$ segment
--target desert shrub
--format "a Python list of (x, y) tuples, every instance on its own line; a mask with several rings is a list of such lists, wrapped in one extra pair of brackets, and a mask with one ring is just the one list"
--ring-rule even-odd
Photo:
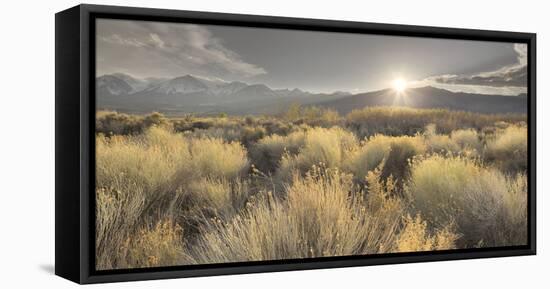
[(221, 139), (204, 138), (188, 139), (191, 158), (186, 171), (177, 175), (173, 182), (180, 187), (185, 194), (184, 206), (180, 208), (178, 219), (187, 229), (190, 240), (199, 232), (199, 228), (205, 223), (202, 217), (221, 219), (231, 218), (242, 206), (249, 194), (248, 183), (241, 180), (250, 167), (246, 154), (246, 150), (237, 142), (226, 143)]
[(275, 171), (278, 167), (283, 155), (286, 153), (292, 155), (298, 154), (300, 148), (301, 148), (305, 145), (306, 133), (305, 131), (297, 131), (285, 136), (275, 135), (271, 135), (261, 139), (251, 148), (250, 154), (253, 164), (261, 171), (265, 173), (270, 173)]
[(367, 175), (367, 173), (380, 165), (386, 158), (391, 148), (391, 137), (380, 135), (371, 136), (367, 141), (362, 142), (359, 148), (349, 153), (346, 161), (344, 164), (344, 170), (351, 172), (355, 176), (357, 181), (363, 181)]
[(366, 178), (368, 191), (367, 206), (372, 211), (387, 215), (391, 218), (401, 216), (402, 221), (394, 233), (393, 245), (390, 249), (384, 248), (391, 252), (408, 252), (427, 251), (452, 249), (456, 248), (456, 241), (459, 236), (454, 230), (454, 226), (448, 225), (441, 227), (428, 226), (427, 222), (421, 218), (420, 213), (413, 218), (407, 213), (408, 209), (408, 204), (401, 198), (394, 197), (398, 188), (397, 184), (393, 177), (383, 178), (381, 174), (381, 169), (377, 169), (369, 171)]
[(148, 191), (156, 191), (160, 185), (171, 182), (176, 178), (174, 174), (204, 177), (212, 176), (219, 177), (234, 178), (248, 169), (248, 161), (245, 149), (237, 142), (228, 143), (218, 138), (185, 138), (162, 128), (152, 127), (145, 134), (134, 137), (97, 137), (97, 181), (99, 186), (107, 186), (112, 183), (133, 182), (140, 184)]
[(257, 126), (244, 126), (241, 131), (240, 140), (240, 141), (245, 147), (249, 147), (256, 142), (261, 139), (266, 135), (266, 131), (263, 127)]
[(240, 179), (230, 180), (226, 178), (221, 178), (203, 177), (189, 182), (188, 193), (203, 210), (202, 214), (207, 214), (215, 216), (219, 218), (227, 219), (235, 215), (243, 207), (250, 196), (249, 183), (245, 180)]
[(426, 147), (420, 137), (399, 137), (394, 139), (390, 145), (390, 150), (385, 160), (381, 174), (381, 179), (386, 179), (391, 176), (395, 179), (397, 186), (397, 193), (401, 195), (401, 190), (405, 179), (409, 177), (409, 164), (411, 159), (415, 156), (425, 153)]
[(337, 111), (329, 108), (324, 108), (316, 106), (302, 106), (298, 104), (291, 104), (288, 109), (284, 114), (284, 119), (299, 124), (306, 124), (310, 126), (331, 127), (335, 125), (338, 125), (341, 119)]
[[(355, 111), (346, 117), (345, 129), (333, 125), (342, 125), (342, 118), (330, 111), (314, 107), (298, 108), (297, 113), (288, 115), (287, 119), (263, 116), (245, 118), (232, 116), (167, 118), (156, 113), (145, 116), (128, 115), (112, 112), (98, 112), (96, 144), (96, 257), (98, 269), (132, 268), (189, 264), (437, 250), (457, 248), (488, 247), (527, 244), (527, 128), (521, 122), (525, 116), (476, 114), (443, 110), (421, 110), (394, 108), (374, 108)], [(474, 159), (465, 152), (476, 151)], [(368, 137), (357, 143), (357, 136)]]
[(176, 132), (183, 132), (192, 131), (193, 129), (192, 123), (180, 120), (177, 120), (173, 122), (174, 130)]
[(186, 137), (191, 138), (206, 138), (221, 139), (227, 142), (232, 142), (239, 141), (241, 137), (241, 133), (239, 129), (235, 128), (210, 127), (206, 129), (196, 129), (193, 131), (188, 131), (184, 133)]
[(494, 139), (488, 141), (485, 153), (485, 160), (494, 164), (501, 169), (507, 172), (522, 172), (527, 170), (527, 128), (520, 126), (509, 126), (506, 128), (497, 132)]
[(501, 178), (505, 179), (500, 181), (506, 186), (500, 190), (500, 194), (491, 194), (481, 188), (477, 183), (473, 188), (469, 188), (470, 192), (466, 197), (469, 204), (469, 208), (464, 215), (470, 222), (475, 222), (476, 226), (470, 226), (468, 231), (478, 236), (482, 236), (482, 239), (478, 241), (478, 245), (491, 247), (500, 246), (523, 245), (527, 244), (527, 183), (525, 175), (520, 174), (514, 177), (493, 176), (494, 179)]
[[(414, 135), (422, 131), (422, 128), (427, 124), (425, 114), (421, 114), (417, 111), (412, 109), (391, 107), (366, 107), (368, 108), (354, 110), (346, 116), (346, 125), (352, 129), (359, 137), (368, 137), (377, 134), (382, 134), (390, 136), (407, 135)], [(443, 114), (443, 111), (439, 112), (434, 110), (431, 114)]]
[(301, 113), (302, 109), (299, 103), (292, 103), (284, 113), (282, 117), (287, 120), (290, 121), (295, 121), (301, 118)]
[(435, 153), (444, 153), (449, 152), (454, 153), (460, 151), (459, 146), (447, 135), (436, 134), (434, 135), (430, 135), (426, 136), (426, 143), (429, 151)]
[(175, 120), (172, 121), (173, 128), (175, 132), (185, 132), (193, 130), (192, 117), (190, 116), (183, 119), (179, 119)]
[(426, 144), (429, 152), (436, 153), (443, 153), (441, 154), (450, 153), (456, 153), (460, 151), (459, 145), (453, 141), (449, 135), (441, 134), (437, 134), (437, 128), (435, 124), (431, 123), (426, 126), (423, 135), (424, 135)]
[(98, 268), (110, 269), (125, 266), (127, 258), (123, 250), (126, 240), (135, 233), (140, 224), (150, 219), (151, 210), (160, 210), (164, 216), (169, 216), (174, 212), (173, 201), (178, 198), (180, 193), (174, 189), (174, 179), (177, 174), (182, 172), (190, 158), (187, 142), (181, 136), (173, 134), (161, 128), (151, 127), (145, 134), (137, 136), (115, 136), (108, 138), (101, 136), (96, 137), (96, 198), (97, 202), (96, 213), (96, 249), (98, 264)]
[(508, 123), (504, 121), (498, 121), (494, 123), (494, 127), (498, 128), (499, 129), (505, 129), (510, 126), (510, 123)]
[(97, 188), (96, 191), (96, 245), (95, 249), (96, 255), (96, 269), (109, 269), (118, 268), (126, 264), (126, 257), (123, 250), (126, 241), (140, 223), (141, 217), (146, 205), (146, 194), (143, 190), (143, 187), (129, 184), (125, 190), (111, 188)]
[(517, 123), (525, 120), (525, 115), (515, 114), (484, 114), (460, 111), (451, 111), (443, 109), (417, 109), (401, 107), (365, 107), (367, 108), (353, 110), (346, 117), (346, 126), (353, 131), (361, 138), (368, 137), (377, 134), (383, 134), (392, 136), (407, 135), (412, 136), (423, 131), (426, 125), (433, 123), (440, 129), (440, 133), (449, 134), (455, 129), (470, 128), (478, 130), (482, 128), (493, 124), (498, 121), (506, 121), (510, 123)]
[(188, 162), (190, 157), (187, 143), (181, 136), (175, 135), (161, 128), (152, 127), (143, 135), (132, 137), (115, 136), (110, 138), (100, 136), (96, 137), (96, 184), (100, 187), (120, 186), (129, 183), (134, 183), (144, 188), (145, 191), (155, 191), (161, 186), (170, 181), (175, 173), (180, 170), (182, 166)]
[[(419, 158), (413, 161), (410, 182), (407, 188), (415, 209), (422, 213), (429, 222), (436, 226), (442, 227), (452, 223), (456, 223), (458, 232), (462, 234), (459, 243), (466, 247), (481, 246), (496, 246), (504, 244), (512, 244), (517, 239), (511, 237), (513, 233), (506, 237), (498, 234), (498, 232), (510, 232), (519, 233), (518, 239), (524, 236), (521, 230), (525, 229), (514, 225), (522, 222), (525, 215), (514, 213), (523, 210), (518, 200), (526, 196), (526, 191), (519, 189), (515, 182), (496, 170), (480, 166), (477, 162), (461, 157), (451, 157), (447, 158), (437, 155), (425, 158)], [(499, 236), (503, 238), (494, 237)]]
[(376, 135), (371, 137), (366, 141), (357, 149), (349, 154), (344, 166), (345, 170), (353, 173), (357, 182), (363, 182), (368, 172), (382, 165), (386, 168), (383, 173), (385, 179), (391, 174), (397, 178), (404, 178), (406, 175), (406, 169), (408, 165), (408, 159), (416, 155), (422, 154), (426, 151), (426, 147), (422, 138), (418, 136), (410, 137), (411, 136), (391, 137), (380, 135)]
[(224, 140), (227, 142), (232, 142), (239, 141), (246, 147), (248, 147), (266, 135), (266, 130), (260, 126), (251, 126), (243, 125), (229, 121), (225, 122), (212, 123), (212, 125), (207, 128), (196, 128), (193, 130), (187, 130), (184, 132), (187, 137), (192, 138), (219, 138)]
[(187, 224), (191, 223), (195, 227), (205, 222), (199, 220), (202, 215), (223, 219), (232, 217), (243, 205), (249, 195), (248, 183), (241, 179), (249, 169), (249, 162), (246, 156), (246, 150), (237, 142), (227, 143), (220, 139), (204, 138), (200, 139), (188, 139), (191, 158), (187, 166), (187, 172), (181, 174), (173, 181), (186, 193), (186, 206), (180, 217), (183, 223)]
[(207, 120), (197, 120), (193, 122), (191, 126), (194, 129), (207, 129), (213, 126), (213, 124), (211, 121)]
[(150, 228), (141, 228), (134, 234), (128, 237), (123, 247), (125, 259), (123, 264), (118, 267), (127, 268), (134, 268), (155, 267), (181, 265), (185, 263), (186, 257), (182, 240), (183, 231), (181, 227), (169, 220), (162, 220)]
[[(411, 177), (408, 189), (415, 206), (424, 216), (434, 224), (439, 225), (446, 225), (455, 221), (455, 219), (464, 209), (465, 204), (466, 184), (474, 182), (481, 182), (490, 189), (490, 184), (484, 180), (487, 171), (479, 167), (475, 162), (459, 157), (452, 157), (448, 158), (438, 155), (434, 155), (426, 158), (418, 158), (413, 161), (411, 171)], [(502, 186), (502, 182), (496, 185)]]
[(252, 116), (246, 116), (244, 121), (245, 121), (246, 124), (252, 126), (257, 124), (257, 123), (256, 119)]
[(508, 194), (505, 195), (503, 202), (504, 211), (501, 211), (502, 215), (495, 229), (489, 230), (493, 235), (488, 239), (495, 240), (493, 243), (505, 246), (510, 244), (519, 245), (523, 245), (527, 244), (528, 234), (527, 211), (528, 201), (528, 181), (526, 173), (519, 173), (514, 177), (508, 178)]
[(401, 198), (396, 198), (395, 195), (396, 184), (394, 178), (390, 177), (386, 179), (381, 178), (381, 170), (378, 168), (368, 172), (366, 178), (367, 205), (372, 211), (387, 212), (391, 215), (395, 212), (404, 213), (405, 207)]
[[(204, 210), (215, 214), (219, 213), (226, 217), (236, 212), (243, 204), (248, 192), (246, 184), (238, 179), (249, 168), (245, 149), (237, 142), (228, 143), (220, 139), (206, 138), (189, 139), (164, 128), (153, 126), (143, 134), (135, 136), (118, 136), (106, 137), (101, 135), (96, 137), (96, 176), (97, 218), (96, 223), (98, 268), (118, 268), (126, 266), (124, 262), (138, 266), (147, 266), (154, 261), (131, 257), (132, 251), (122, 249), (129, 246), (126, 242), (130, 237), (139, 246), (144, 245), (141, 240), (156, 236), (144, 234), (142, 239), (135, 239), (138, 231), (143, 229), (142, 224), (157, 223), (161, 220), (175, 221), (180, 220), (186, 221), (190, 218), (181, 215), (192, 211), (199, 214)], [(157, 256), (159, 264), (168, 263), (166, 255)], [(199, 182), (200, 188), (193, 182)]]
[(168, 129), (172, 129), (172, 122), (161, 113), (156, 112), (143, 116), (138, 116), (121, 113), (106, 111), (100, 111), (96, 113), (96, 132), (105, 134), (106, 135), (136, 135), (144, 132), (149, 128), (153, 126), (163, 127)]
[(322, 108), (314, 106), (308, 106), (303, 108), (300, 114), (303, 122), (311, 126), (330, 127), (338, 124), (340, 120), (339, 114), (334, 110), (326, 108)]
[(289, 180), (295, 171), (303, 173), (310, 169), (313, 165), (329, 168), (341, 168), (343, 164), (344, 159), (348, 153), (356, 149), (357, 143), (356, 137), (353, 134), (338, 127), (334, 127), (329, 129), (319, 128), (312, 128), (306, 132), (304, 145), (299, 151), (298, 155), (283, 155), (278, 173), (278, 177), (284, 180)]
[(431, 234), (426, 221), (423, 221), (419, 214), (414, 218), (408, 215), (405, 219), (404, 223), (404, 228), (400, 232), (393, 251), (398, 252), (409, 252), (430, 251), (456, 249), (455, 241), (460, 237), (448, 226), (438, 230), (433, 234)]
[(125, 135), (130, 134), (137, 134), (142, 132), (143, 127), (141, 122), (139, 118), (137, 117), (121, 113), (106, 111), (96, 113), (96, 132), (105, 134), (106, 135), (121, 134)]
[(279, 135), (283, 136), (287, 135), (293, 131), (293, 127), (291, 123), (279, 121), (280, 120), (265, 120), (260, 123), (262, 127), (266, 130), (266, 135)]
[(227, 143), (220, 139), (212, 138), (200, 138), (198, 139), (192, 138), (188, 140), (191, 159), (187, 166), (189, 167), (193, 175), (204, 177), (223, 177), (231, 179), (240, 175), (248, 169), (249, 162), (247, 158), (246, 151), (239, 142), (235, 142)]
[(152, 112), (144, 117), (142, 123), (143, 121), (144, 128), (148, 128), (152, 126), (164, 126), (169, 127), (172, 125), (171, 124), (167, 118), (162, 114), (158, 112)]
[(479, 136), (476, 130), (472, 129), (460, 129), (458, 130), (453, 130), (450, 136), (452, 142), (453, 141), (456, 144), (463, 150), (473, 149), (480, 153), (482, 146), (481, 141)]
[(361, 195), (348, 193), (354, 188), (350, 177), (335, 170), (314, 170), (302, 177), (296, 174), (292, 185), (287, 190), (287, 199), (278, 199), (271, 197), (257, 203), (250, 204), (248, 210), (226, 224), (214, 223), (197, 244), (191, 248), (191, 255), (195, 263), (212, 263), (279, 259), (381, 253), (389, 251), (395, 241), (395, 233), (400, 221), (401, 207), (393, 205), (381, 205), (378, 210), (372, 211)]

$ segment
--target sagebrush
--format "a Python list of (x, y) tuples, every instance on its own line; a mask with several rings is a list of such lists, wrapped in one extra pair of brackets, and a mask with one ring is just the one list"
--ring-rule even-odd
[(133, 115), (114, 112), (98, 112), (96, 124), (96, 269), (133, 268), (197, 264), (442, 250), (519, 245), (527, 243), (527, 128), (524, 115), (490, 115), (434, 109), (423, 110), (403, 108), (374, 107), (356, 110), (345, 116), (324, 108), (291, 106), (288, 112), (278, 116), (228, 116), (223, 114), (213, 117), (190, 115), (168, 118), (159, 113)]

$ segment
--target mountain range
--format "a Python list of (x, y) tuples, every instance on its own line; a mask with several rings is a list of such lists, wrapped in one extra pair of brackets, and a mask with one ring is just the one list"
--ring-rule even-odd
[(500, 95), (478, 94), (459, 92), (455, 92), (430, 86), (425, 87), (411, 88), (407, 89), (406, 93), (399, 94), (392, 89), (387, 89), (365, 93), (357, 94), (335, 101), (331, 101), (319, 103), (320, 106), (333, 108), (342, 114), (347, 113), (354, 109), (369, 106), (402, 106), (414, 108), (441, 108), (482, 113), (527, 113), (527, 94), (513, 95)]
[(142, 79), (121, 73), (114, 73), (100, 76), (96, 78), (97, 109), (104, 109), (135, 113), (144, 113), (155, 111), (171, 114), (185, 113), (212, 114), (224, 113), (233, 114), (272, 114), (281, 112), (293, 103), (333, 108), (343, 115), (354, 109), (370, 106), (405, 106), (417, 108), (443, 108), (488, 113), (525, 113), (527, 109), (527, 99), (525, 94), (514, 96), (475, 94), (450, 91), (429, 86), (425, 87), (407, 89), (406, 93), (400, 94), (391, 89), (355, 94), (345, 92), (323, 93), (313, 93), (297, 89), (273, 89), (264, 84), (249, 84), (237, 81), (230, 82), (218, 79), (212, 79), (190, 75), (173, 78), (148, 78)]

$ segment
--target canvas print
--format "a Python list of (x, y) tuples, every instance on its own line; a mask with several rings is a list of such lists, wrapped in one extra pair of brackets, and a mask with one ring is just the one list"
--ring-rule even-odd
[(527, 245), (528, 152), (527, 147), (527, 44), (517, 43), (395, 36), (127, 20), (96, 19), (96, 95), (95, 265), (97, 270), (141, 268), (332, 257), (502, 247)]

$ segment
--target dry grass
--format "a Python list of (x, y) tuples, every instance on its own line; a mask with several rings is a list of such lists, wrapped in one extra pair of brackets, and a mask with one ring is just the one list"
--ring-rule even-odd
[(507, 172), (517, 173), (525, 171), (527, 168), (527, 128), (523, 126), (509, 126), (497, 132), (495, 138), (487, 142), (486, 156), (486, 160), (494, 163), (501, 169)]
[(278, 168), (281, 160), (284, 154), (293, 155), (298, 154), (299, 150), (304, 147), (306, 138), (306, 131), (300, 130), (289, 134), (286, 136), (276, 135), (276, 134), (268, 136), (260, 140), (251, 150), (250, 154), (254, 165), (261, 171), (265, 173), (271, 173)]
[[(133, 239), (143, 223), (158, 222), (159, 218), (173, 221), (180, 219), (187, 220), (186, 216), (180, 216), (181, 212), (190, 211), (199, 212), (193, 206), (199, 206), (205, 210), (219, 212), (225, 216), (235, 211), (234, 206), (242, 206), (246, 191), (240, 188), (244, 184), (237, 179), (248, 170), (248, 160), (244, 148), (237, 142), (227, 143), (220, 139), (204, 138), (187, 139), (180, 134), (175, 134), (166, 129), (153, 126), (142, 135), (132, 136), (115, 136), (108, 138), (101, 136), (96, 137), (96, 179), (97, 217), (96, 222), (97, 258), (98, 268), (106, 269), (123, 267), (130, 263), (134, 266), (145, 266), (148, 262), (128, 262), (130, 251), (123, 249), (126, 245), (128, 238)], [(207, 189), (196, 190), (197, 181)]]
[(284, 180), (291, 180), (292, 174), (296, 171), (303, 173), (307, 172), (312, 166), (320, 166), (328, 168), (342, 168), (343, 161), (348, 153), (356, 148), (357, 144), (357, 140), (353, 134), (338, 127), (334, 127), (329, 129), (319, 128), (313, 128), (306, 131), (304, 145), (299, 151), (298, 155), (293, 155), (289, 154), (283, 155), (278, 173), (278, 178)]
[(452, 139), (450, 135), (442, 134), (437, 134), (437, 128), (435, 124), (428, 124), (425, 129), (424, 133), (425, 141), (429, 151), (433, 153), (455, 153), (460, 150), (460, 146)]
[[(519, 180), (507, 177), (497, 170), (483, 167), (475, 161), (461, 157), (445, 157), (438, 155), (415, 160), (412, 166), (411, 178), (407, 189), (416, 209), (432, 223), (437, 226), (446, 226), (450, 224), (456, 224), (459, 232), (464, 236), (460, 240), (465, 247), (480, 246), (498, 246), (504, 243), (515, 243), (515, 239), (524, 244), (526, 227), (517, 225), (526, 222), (526, 211), (525, 202), (527, 193), (526, 188), (521, 186), (523, 176), (518, 176)], [(499, 238), (500, 233), (510, 234), (505, 238)]]
[(122, 268), (126, 263), (126, 257), (123, 253), (124, 244), (129, 236), (134, 233), (135, 228), (140, 225), (141, 215), (145, 208), (146, 203), (145, 194), (142, 187), (136, 186), (132, 188), (128, 188), (133, 194), (115, 189), (97, 188), (96, 194), (96, 268), (101, 269), (105, 269)]
[(181, 227), (169, 220), (163, 220), (150, 228), (143, 228), (139, 230), (125, 241), (122, 250), (122, 255), (126, 257), (123, 264), (118, 267), (132, 268), (155, 267), (181, 265), (187, 259), (183, 245), (183, 231)]
[(190, 151), (192, 158), (189, 164), (189, 166), (194, 174), (201, 176), (207, 176), (233, 178), (238, 176), (248, 168), (249, 162), (247, 158), (246, 151), (238, 142), (227, 143), (220, 139), (205, 138), (201, 139), (192, 139), (189, 141), (190, 147)]
[(366, 141), (357, 149), (349, 153), (343, 166), (345, 170), (353, 173), (357, 182), (362, 183), (369, 172), (381, 166), (383, 167), (382, 177), (387, 179), (390, 175), (400, 180), (405, 178), (407, 174), (409, 159), (416, 155), (422, 154), (426, 152), (426, 146), (422, 137), (418, 136), (407, 136), (393, 137), (381, 135), (376, 135), (371, 137)]
[(187, 190), (191, 198), (204, 209), (209, 211), (212, 214), (220, 218), (227, 219), (237, 214), (240, 209), (243, 208), (250, 195), (249, 184), (247, 181), (238, 178), (231, 180), (224, 178), (203, 177), (195, 180), (190, 181)]
[(429, 124), (434, 124), (440, 129), (440, 133), (448, 134), (457, 129), (470, 128), (479, 130), (500, 121), (504, 121), (510, 123), (518, 123), (526, 120), (525, 115), (515, 114), (504, 114), (500, 115), (492, 114), (484, 114), (459, 111), (450, 111), (443, 109), (417, 109), (402, 107), (366, 107), (366, 108), (354, 110), (346, 116), (346, 126), (356, 133), (360, 138), (367, 137), (377, 134), (381, 134), (393, 136), (407, 135), (411, 136), (423, 132), (425, 127)]
[(312, 126), (326, 127), (326, 128), (334, 126), (340, 124), (341, 120), (339, 113), (331, 109), (324, 108), (313, 106), (309, 106), (303, 107), (298, 104), (292, 104), (284, 114), (283, 118), (287, 120), (297, 124), (302, 123)]
[(336, 170), (324, 170), (316, 169), (308, 172), (304, 178), (295, 173), (293, 183), (287, 190), (287, 199), (277, 199), (271, 196), (250, 204), (247, 211), (226, 224), (213, 223), (209, 231), (205, 232), (199, 243), (190, 250), (195, 263), (210, 263), (316, 257), (380, 253), (390, 251), (395, 241), (401, 218), (401, 207), (398, 201), (379, 198), (383, 203), (365, 201), (362, 195), (349, 194), (353, 189), (351, 177)]
[(397, 252), (409, 252), (430, 251), (456, 249), (455, 241), (460, 237), (448, 226), (436, 231), (436, 234), (430, 235), (427, 223), (418, 214), (416, 217), (406, 216), (404, 223), (405, 223), (404, 228), (400, 233), (398, 238), (397, 238), (394, 251)]
[(477, 131), (473, 129), (461, 129), (452, 131), (450, 136), (451, 140), (459, 146), (463, 150), (473, 149), (479, 152), (482, 150), (482, 146), (481, 139)]
[(157, 113), (144, 116), (127, 115), (113, 112), (98, 112), (96, 144), (96, 253), (97, 269), (131, 268), (295, 258), (441, 250), (463, 248), (505, 246), (525, 244), (527, 239), (527, 128), (521, 122), (525, 116), (476, 114), (441, 110), (419, 110), (396, 108), (369, 108), (352, 112), (343, 119), (331, 110), (299, 107), (282, 118), (270, 117), (197, 117), (167, 118)]

